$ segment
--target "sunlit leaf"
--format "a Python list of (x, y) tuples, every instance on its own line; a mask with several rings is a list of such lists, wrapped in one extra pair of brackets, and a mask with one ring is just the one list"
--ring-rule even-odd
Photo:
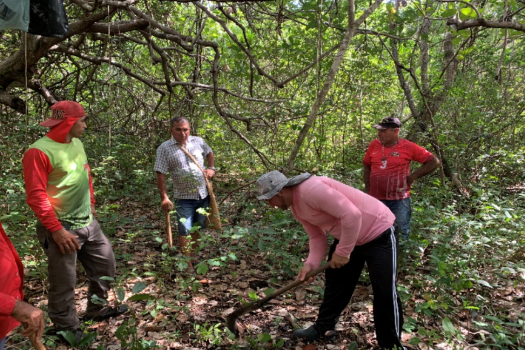
[(481, 280), (476, 280), (476, 282), (480, 284), (489, 288), (493, 288), (487, 281)]
[(442, 325), (445, 332), (454, 333), (456, 332), (456, 328), (455, 327), (451, 321), (448, 317), (445, 317), (442, 321)]
[(147, 286), (145, 282), (141, 281), (138, 281), (132, 288), (132, 293), (135, 294), (139, 293), (144, 290)]
[(261, 333), (263, 334), (258, 334), (257, 338), (259, 342), (263, 342), (264, 343), (269, 342), (271, 341), (271, 337), (270, 335), (266, 333)]
[(136, 294), (127, 299), (130, 301), (151, 300), (153, 300), (157, 299), (153, 296), (149, 294)]
[(448, 18), (446, 17), (451, 17), (457, 14), (457, 10), (455, 9), (450, 9), (446, 10), (441, 13), (441, 17)]
[(98, 334), (95, 332), (90, 332), (77, 343), (76, 346), (78, 348), (82, 347), (87, 346), (93, 342), (97, 337)]

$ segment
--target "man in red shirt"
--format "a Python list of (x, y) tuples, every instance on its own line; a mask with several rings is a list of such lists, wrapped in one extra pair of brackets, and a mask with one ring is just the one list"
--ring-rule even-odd
[(38, 342), (41, 338), (45, 324), (42, 310), (23, 302), (23, 268), (19, 257), (14, 247), (7, 236), (0, 222), (0, 265), (2, 268), (0, 270), (0, 350), (4, 349), (5, 338), (7, 334), (21, 323), (23, 324), (25, 329), (21, 335), (33, 338)]
[[(411, 187), (415, 180), (430, 173), (440, 165), (440, 161), (431, 153), (414, 143), (399, 137), (401, 123), (399, 119), (394, 117), (386, 117), (378, 124), (373, 126), (378, 130), (378, 138), (371, 142), (363, 160), (364, 168), (364, 174), (365, 192), (383, 202), (393, 213), (396, 217), (395, 225), (407, 239), (410, 232), (411, 204), (410, 193)], [(410, 165), (413, 160), (423, 165), (410, 174)]]

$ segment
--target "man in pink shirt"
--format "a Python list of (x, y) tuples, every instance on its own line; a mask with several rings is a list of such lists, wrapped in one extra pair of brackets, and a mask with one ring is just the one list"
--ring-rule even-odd
[(327, 232), (335, 238), (328, 255), (332, 267), (325, 272), (326, 280), (324, 298), (315, 324), (308, 328), (294, 331), (295, 336), (311, 341), (321, 338), (331, 339), (335, 337), (334, 328), (340, 315), (349, 303), (366, 261), (372, 285), (374, 297), (373, 304), (377, 338), (379, 346), (384, 349), (403, 349), (400, 340), (403, 321), (400, 300), (397, 294), (396, 279), (397, 256), (393, 225), (395, 217), (389, 209), (378, 200), (356, 189), (327, 177), (318, 177), (305, 173), (289, 179), (277, 170), (262, 175), (257, 181), (259, 200), (265, 200), (273, 207), (277, 207), (283, 210), (291, 209), (293, 215), (303, 226), (310, 239), (308, 257), (296, 279), (304, 281), (308, 273), (319, 266), (327, 251)]

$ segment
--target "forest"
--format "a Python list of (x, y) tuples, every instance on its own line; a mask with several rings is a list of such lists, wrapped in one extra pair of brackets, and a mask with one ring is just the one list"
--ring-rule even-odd
[[(28, 146), (47, 133), (38, 123), (50, 117), (50, 106), (60, 100), (78, 101), (87, 112), (87, 130), (82, 138), (93, 177), (98, 220), (113, 246), (118, 264), (109, 303), (129, 305), (130, 313), (108, 321), (81, 323), (87, 335), (80, 343), (61, 344), (55, 335), (44, 333), (43, 342), (48, 349), (378, 349), (372, 314), (372, 290), (368, 274), (363, 272), (352, 300), (339, 319), (335, 340), (309, 343), (293, 338), (292, 331), (314, 323), (323, 294), (324, 276), (287, 292), (264, 306), (239, 318), (239, 337), (226, 328), (226, 316), (239, 307), (262, 298), (294, 280), (308, 255), (308, 235), (289, 211), (280, 211), (257, 199), (255, 182), (263, 173), (277, 169), (291, 177), (305, 172), (330, 177), (363, 191), (363, 158), (370, 142), (378, 137), (373, 125), (390, 115), (402, 120), (401, 136), (426, 148), (442, 162), (435, 172), (413, 183), (411, 239), (402, 239), (397, 283), (404, 310), (403, 345), (409, 349), (525, 349), (525, 152), (525, 0), (216, 0), (64, 0), (69, 25), (65, 36), (43, 36), (9, 28), (0, 31), (0, 221), (22, 259), (25, 270), (24, 293), (27, 301), (47, 312), (48, 262), (35, 233), (36, 217), (27, 204), (21, 160)], [(196, 276), (182, 273), (187, 265), (176, 244), (170, 249), (153, 168), (157, 146), (169, 139), (169, 119), (178, 114), (191, 120), (192, 134), (202, 137), (213, 149), (217, 171), (213, 183), (224, 230), (207, 230), (200, 241)], [(78, 264), (77, 310), (80, 315), (85, 311), (88, 282)], [(17, 331), (7, 337), (6, 349), (32, 349), (31, 343)]]

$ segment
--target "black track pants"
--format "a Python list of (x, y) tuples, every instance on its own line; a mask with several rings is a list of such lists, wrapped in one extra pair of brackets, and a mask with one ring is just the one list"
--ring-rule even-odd
[[(349, 263), (338, 269), (329, 269), (325, 271), (326, 282), (324, 297), (315, 326), (322, 333), (334, 329), (339, 316), (349, 303), (365, 263), (367, 264), (373, 289), (373, 309), (377, 340), (381, 349), (394, 349), (397, 345), (398, 349), (403, 349), (400, 340), (403, 321), (402, 310), (396, 287), (396, 268), (397, 264), (396, 241), (393, 227), (387, 230), (374, 240), (361, 246), (356, 246), (351, 254)], [(330, 259), (339, 241), (335, 240), (330, 249), (329, 255)]]

